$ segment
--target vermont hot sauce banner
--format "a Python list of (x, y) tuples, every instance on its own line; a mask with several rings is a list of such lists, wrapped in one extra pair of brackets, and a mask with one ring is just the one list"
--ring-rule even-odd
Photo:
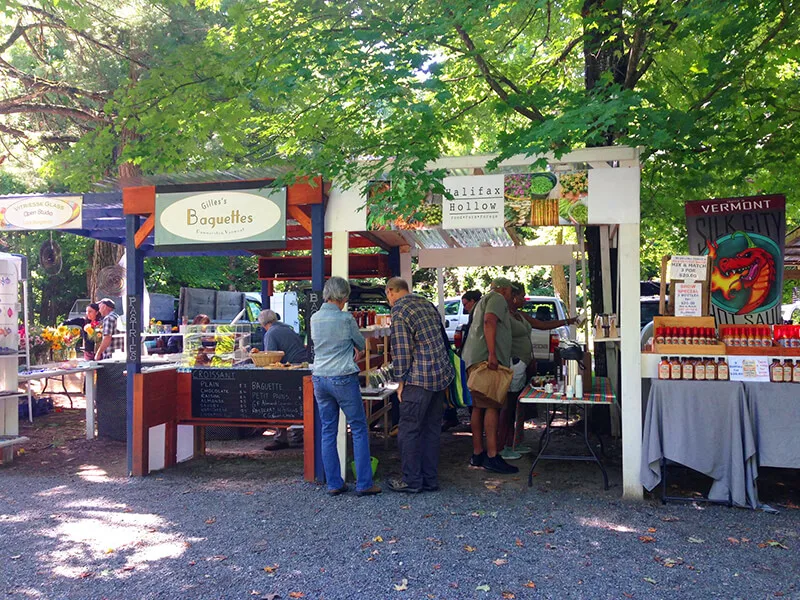
[(785, 197), (781, 195), (717, 199), (688, 202), (685, 206), (688, 233), (689, 253), (693, 255), (710, 255), (712, 259), (711, 290), (712, 310), (718, 324), (768, 324), (781, 323), (781, 309), (785, 228)]

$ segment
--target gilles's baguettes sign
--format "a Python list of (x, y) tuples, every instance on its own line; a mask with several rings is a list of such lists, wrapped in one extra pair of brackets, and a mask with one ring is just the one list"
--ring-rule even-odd
[(248, 189), (236, 189), (176, 191), (156, 194), (155, 246), (161, 249), (185, 249), (234, 247), (242, 249), (279, 248), (285, 244), (286, 234), (286, 188), (261, 187)]

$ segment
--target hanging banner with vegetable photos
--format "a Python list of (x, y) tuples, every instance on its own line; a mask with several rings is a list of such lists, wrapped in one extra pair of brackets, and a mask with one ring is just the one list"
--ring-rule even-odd
[(689, 202), (685, 204), (690, 255), (710, 255), (712, 259), (711, 288), (712, 311), (718, 324), (770, 324), (781, 323), (781, 310), (785, 229), (785, 197), (781, 195), (717, 199)]
[[(506, 226), (549, 226), (588, 223), (588, 175), (586, 170), (562, 173), (557, 176), (553, 173), (547, 172), (505, 175), (504, 184)], [(558, 183), (561, 187), (556, 189)]]

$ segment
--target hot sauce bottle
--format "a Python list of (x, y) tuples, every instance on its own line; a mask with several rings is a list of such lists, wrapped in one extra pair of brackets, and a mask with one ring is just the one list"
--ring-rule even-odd
[(761, 345), (763, 347), (773, 347), (772, 336), (770, 329), (770, 326), (765, 326), (762, 328)]
[(658, 344), (664, 344), (665, 342), (664, 328), (658, 328), (656, 331), (655, 342)]
[(783, 377), (783, 382), (791, 382), (792, 378), (793, 370), (792, 363), (789, 359), (785, 359), (782, 365)]
[(658, 379), (665, 380), (670, 379), (670, 363), (667, 357), (662, 357), (658, 367)]
[(683, 362), (682, 369), (682, 373), (681, 378), (684, 380), (694, 380), (694, 363), (692, 358), (687, 357)]
[(753, 348), (751, 347), (756, 347), (757, 338), (760, 343), (760, 338), (758, 338), (754, 330), (754, 327), (745, 327), (746, 332), (747, 346)]
[(717, 380), (724, 381), (729, 380), (729, 368), (727, 363), (724, 358), (719, 358), (716, 367), (716, 375)]
[(706, 359), (705, 372), (705, 376), (706, 380), (717, 380), (716, 369), (716, 364), (713, 358)]
[(681, 366), (681, 362), (679, 357), (672, 357), (670, 364), (670, 379), (676, 380), (680, 380), (682, 372)]
[(738, 328), (728, 327), (727, 331), (730, 336), (730, 341), (729, 345), (733, 347), (741, 347), (741, 341), (739, 332)]
[(775, 359), (774, 358), (770, 367), (770, 381), (775, 382), (783, 382), (783, 369), (778, 358)]
[(706, 380), (706, 371), (705, 362), (703, 358), (698, 358), (695, 364), (694, 369), (694, 376), (696, 380)]

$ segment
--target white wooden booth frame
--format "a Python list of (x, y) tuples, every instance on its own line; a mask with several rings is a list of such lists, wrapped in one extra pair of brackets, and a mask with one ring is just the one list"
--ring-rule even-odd
[[(557, 172), (588, 168), (589, 225), (604, 225), (616, 230), (618, 249), (618, 297), (621, 305), (629, 303), (635, 310), (618, 309), (621, 341), (621, 389), (616, 392), (621, 401), (623, 498), (641, 500), (643, 493), (639, 475), (642, 433), (641, 363), (639, 321), (640, 239), (640, 176), (639, 149), (619, 146), (578, 150), (560, 157), (545, 155), (550, 170)], [(411, 255), (418, 256), (420, 267), (436, 267), (438, 286), (442, 267), (494, 265), (501, 266), (555, 264), (570, 265), (571, 281), (575, 278), (575, 254), (583, 263), (583, 273), (586, 278), (585, 257), (581, 243), (579, 248), (572, 246), (520, 246), (466, 248), (428, 249), (411, 246), (401, 247), (401, 276), (411, 282)], [(329, 196), (326, 214), (326, 231), (332, 233), (332, 274), (348, 278), (348, 233), (366, 230), (366, 211), (362, 210), (364, 200), (358, 189), (342, 190), (334, 187)], [(462, 175), (466, 172), (484, 173), (487, 164), (495, 155), (442, 158), (429, 164), (429, 169), (444, 169)], [(519, 167), (522, 174), (541, 157), (518, 155), (502, 161), (499, 167)], [(345, 417), (340, 414), (339, 449), (343, 476), (345, 468)], [(604, 304), (611, 307), (610, 273), (604, 268), (603, 278)], [(602, 252), (607, 256), (610, 234), (601, 237)]]

